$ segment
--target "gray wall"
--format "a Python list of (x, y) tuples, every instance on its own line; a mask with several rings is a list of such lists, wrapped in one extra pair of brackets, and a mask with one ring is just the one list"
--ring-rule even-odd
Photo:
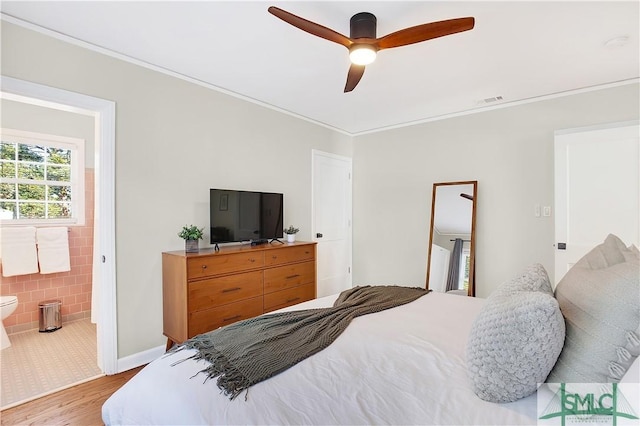
[(162, 334), (161, 251), (184, 249), (184, 242), (176, 236), (185, 223), (208, 227), (208, 190), (212, 187), (279, 192), (285, 193), (285, 223), (294, 224), (301, 229), (299, 239), (311, 239), (311, 150), (315, 149), (351, 157), (351, 138), (320, 126), (181, 80), (54, 39), (3, 21), (2, 26), (2, 75), (115, 101), (116, 105), (116, 225), (118, 353), (120, 358), (164, 344), (166, 340)]
[(554, 257), (554, 217), (534, 217), (534, 204), (553, 206), (553, 143), (555, 130), (639, 119), (639, 86), (634, 84), (437, 121), (354, 138), (353, 159), (354, 180), (353, 184), (354, 238), (353, 258), (354, 284), (395, 283), (420, 287), (425, 284), (431, 204), (432, 185), (437, 182), (478, 180), (476, 274), (476, 295), (486, 297), (500, 284), (531, 263), (541, 262), (552, 277)]

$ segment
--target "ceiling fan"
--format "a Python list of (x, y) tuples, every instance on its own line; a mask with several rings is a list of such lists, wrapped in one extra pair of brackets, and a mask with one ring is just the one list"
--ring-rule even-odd
[(272, 6), (267, 9), (271, 14), (292, 25), (311, 34), (344, 46), (348, 49), (351, 62), (344, 91), (345, 93), (353, 90), (363, 76), (366, 65), (374, 61), (377, 53), (380, 50), (408, 45), (473, 29), (475, 22), (474, 17), (466, 17), (428, 23), (400, 30), (380, 38), (376, 38), (376, 31), (377, 19), (373, 14), (366, 12), (357, 13), (350, 19), (350, 37), (345, 36), (333, 30), (295, 15), (279, 8)]

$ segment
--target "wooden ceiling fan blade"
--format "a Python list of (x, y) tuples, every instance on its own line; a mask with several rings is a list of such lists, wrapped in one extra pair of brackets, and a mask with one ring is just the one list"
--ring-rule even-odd
[(295, 15), (279, 8), (272, 6), (268, 8), (269, 13), (294, 26), (306, 32), (319, 37), (342, 45), (348, 48), (353, 44), (351, 39), (331, 29), (318, 24)]
[(361, 79), (363, 75), (365, 70), (365, 66), (361, 65), (351, 64), (348, 72), (346, 84), (344, 89), (344, 93), (352, 91), (357, 85)]
[(474, 28), (475, 20), (473, 17), (460, 18), (429, 23), (407, 28), (387, 35), (377, 40), (378, 49), (384, 49), (408, 45), (436, 38), (453, 34), (470, 30)]

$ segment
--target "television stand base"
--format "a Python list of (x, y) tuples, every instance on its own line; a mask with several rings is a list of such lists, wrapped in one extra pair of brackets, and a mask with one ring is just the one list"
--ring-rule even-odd
[(216, 252), (220, 251), (220, 249), (218, 243), (215, 243), (214, 250)]
[(271, 244), (274, 242), (277, 242), (281, 244), (284, 244), (284, 242), (276, 238), (274, 238), (268, 243)]
[(267, 244), (268, 242), (268, 240), (266, 239), (258, 239), (256, 240), (251, 240), (251, 246), (261, 245), (263, 244)]

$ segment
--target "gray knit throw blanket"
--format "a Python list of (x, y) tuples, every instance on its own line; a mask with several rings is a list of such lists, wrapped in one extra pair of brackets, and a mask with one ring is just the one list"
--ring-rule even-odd
[(395, 286), (362, 286), (343, 291), (332, 307), (267, 314), (236, 323), (193, 337), (169, 352), (173, 352), (185, 349), (197, 349), (197, 353), (186, 359), (205, 360), (211, 364), (200, 372), (207, 375), (205, 381), (217, 377), (217, 384), (224, 394), (233, 399), (251, 386), (278, 374), (330, 345), (346, 328), (352, 319), (359, 316), (381, 311), (408, 303), (428, 293), (426, 289)]

